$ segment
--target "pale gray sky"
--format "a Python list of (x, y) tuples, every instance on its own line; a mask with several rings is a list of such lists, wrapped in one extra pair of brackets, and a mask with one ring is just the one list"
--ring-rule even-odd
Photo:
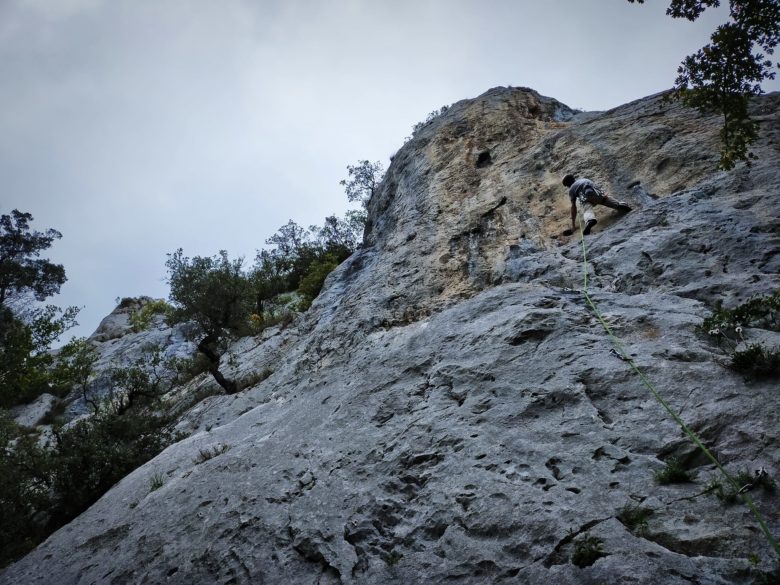
[[(620, 0), (219, 0), (0, 0), (0, 169), (2, 214), (14, 208), (33, 213), (37, 229), (56, 228), (64, 234), (48, 256), (65, 265), (69, 280), (53, 303), (84, 306), (76, 334), (89, 335), (121, 296), (166, 296), (165, 255), (182, 246), (187, 255), (210, 255), (221, 249), (252, 259), (256, 249), (289, 218), (306, 227), (348, 207), (339, 180), (346, 177), (346, 165), (365, 158), (387, 163), (414, 125), (432, 110), (501, 85), (527, 86), (576, 108), (603, 110), (671, 87), (681, 58), (703, 45), (726, 12), (709, 10), (696, 24), (665, 17), (666, 0), (650, 0), (643, 6)], [(764, 89), (778, 90), (776, 81)]]

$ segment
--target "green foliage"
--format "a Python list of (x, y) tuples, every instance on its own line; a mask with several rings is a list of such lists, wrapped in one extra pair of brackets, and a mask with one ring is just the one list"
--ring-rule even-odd
[(727, 335), (733, 338), (737, 333), (737, 329), (744, 327), (760, 327), (773, 330), (780, 330), (780, 291), (769, 295), (754, 297), (733, 309), (724, 309), (720, 306), (716, 307), (712, 315), (703, 321), (702, 327), (705, 331)]
[(668, 460), (665, 466), (662, 470), (655, 472), (654, 477), (657, 482), (658, 483), (663, 485), (668, 484), (689, 483), (694, 481), (695, 477), (687, 470), (683, 466), (679, 459), (673, 457)]
[(176, 373), (176, 383), (182, 385), (187, 383), (202, 374), (209, 371), (209, 366), (208, 359), (200, 353), (197, 353), (189, 359), (177, 359), (169, 361), (169, 365)]
[(164, 484), (164, 477), (160, 474), (154, 474), (150, 479), (150, 492), (155, 491), (161, 488)]
[[(771, 57), (780, 40), (780, 4), (775, 0), (730, 0), (730, 21), (716, 28), (711, 37), (711, 42), (692, 55), (686, 57), (678, 69), (674, 95), (686, 105), (702, 112), (719, 112), (723, 117), (723, 126), (720, 134), (722, 143), (720, 167), (727, 170), (733, 168), (738, 161), (749, 161), (755, 157), (748, 149), (758, 136), (758, 124), (748, 117), (749, 96), (762, 94), (761, 82), (775, 78)], [(672, 0), (666, 13), (672, 17), (696, 20), (706, 8), (719, 5), (719, 0)], [(641, 3), (645, 0), (628, 0)]]
[(36, 437), (27, 435), (0, 410), (0, 524), (4, 527), (0, 534), (0, 567), (16, 559), (30, 550), (52, 532), (82, 512), (125, 475), (153, 457), (180, 437), (171, 428), (172, 420), (146, 409), (135, 408), (121, 412), (106, 408), (97, 414), (77, 422), (67, 429), (55, 428), (53, 444), (43, 448)]
[(78, 309), (72, 307), (64, 311), (50, 305), (43, 308), (32, 308), (26, 311), (25, 320), (20, 319), (7, 309), (0, 307), (0, 406), (10, 407), (16, 404), (29, 402), (44, 392), (57, 392), (60, 382), (52, 370), (56, 360), (53, 354), (49, 352), (50, 345), (65, 331), (75, 324), (75, 319)]
[(133, 297), (117, 297), (115, 300), (117, 304), (119, 309), (125, 309), (133, 306), (137, 304), (138, 300)]
[(61, 234), (52, 228), (43, 232), (31, 231), (29, 223), (34, 219), (31, 214), (13, 210), (10, 215), (0, 215), (0, 307), (6, 306), (7, 301), (18, 299), (28, 293), (33, 295), (36, 300), (42, 301), (50, 296), (59, 292), (61, 286), (66, 280), (64, 267), (39, 258), (41, 252), (51, 247), (54, 240), (61, 238)]
[(319, 294), (326, 278), (338, 265), (337, 257), (327, 254), (320, 259), (310, 265), (305, 276), (301, 280), (298, 291), (302, 298), (299, 306), (304, 310), (308, 309), (312, 302)]
[(0, 406), (8, 407), (33, 399), (42, 392), (46, 384), (45, 367), (51, 362), (48, 355), (35, 351), (35, 344), (31, 327), (15, 317), (9, 310), (0, 308)]
[(597, 559), (607, 555), (603, 551), (603, 541), (595, 536), (587, 535), (575, 541), (574, 546), (574, 551), (572, 555), (571, 562), (575, 565), (581, 568), (593, 565)]
[(255, 265), (248, 275), (255, 297), (254, 315), (263, 315), (266, 303), (272, 299), (289, 290), (287, 274), (290, 261), (275, 250), (260, 250), (256, 256)]
[[(253, 335), (258, 335), (268, 327), (280, 326), (283, 328), (290, 324), (294, 318), (293, 312), (285, 306), (281, 308), (272, 308), (264, 312), (260, 315), (254, 313), (250, 315), (250, 327)], [(292, 305), (297, 308), (298, 304)]]
[(93, 345), (83, 338), (72, 340), (56, 352), (50, 351), (51, 344), (74, 323), (78, 310), (72, 307), (64, 311), (52, 306), (38, 307), (33, 303), (57, 292), (65, 280), (64, 269), (38, 257), (60, 234), (53, 229), (43, 233), (29, 230), (31, 216), (15, 210), (10, 216), (0, 216), (0, 406), (8, 406), (33, 399), (44, 391), (62, 395), (76, 386), (94, 413), (65, 429), (55, 425), (65, 402), (61, 402), (47, 416), (47, 422), (54, 423), (54, 442), (45, 447), (38, 438), (14, 424), (5, 411), (0, 412), (0, 568), (26, 553), (49, 534), (75, 517), (126, 474), (158, 453), (179, 437), (170, 429), (171, 419), (155, 414), (150, 408), (154, 402), (150, 388), (161, 390), (163, 383), (154, 376), (157, 363), (152, 357), (144, 363), (148, 376), (131, 369), (115, 376), (116, 389), (109, 401), (101, 401), (90, 393), (97, 353)]
[(164, 359), (159, 347), (151, 346), (145, 348), (140, 357), (128, 367), (118, 368), (112, 368), (109, 375), (112, 388), (105, 406), (119, 415), (139, 406), (144, 407), (152, 406), (158, 403), (161, 397), (180, 381), (181, 368), (189, 367), (185, 361), (173, 359)]
[(628, 504), (621, 509), (617, 515), (617, 519), (628, 529), (633, 532), (637, 532), (641, 533), (648, 527), (648, 518), (654, 513), (651, 509), (642, 507), (637, 504)]
[(270, 307), (278, 303), (278, 297), (282, 294), (298, 290), (302, 298), (296, 309), (300, 311), (306, 311), (320, 291), (327, 275), (354, 251), (357, 245), (357, 234), (348, 221), (333, 216), (326, 218), (323, 227), (313, 226), (307, 232), (291, 220), (265, 243), (275, 245), (275, 249), (259, 251), (254, 268), (249, 277), (255, 292), (255, 305), (253, 327), (256, 333), (262, 324), (268, 322), (269, 316), (276, 318)]
[(310, 226), (309, 233), (313, 236), (317, 250), (317, 256), (320, 257), (324, 254), (343, 259), (347, 258), (358, 246), (358, 241), (363, 230), (364, 222), (357, 226), (348, 214), (346, 219), (341, 219), (335, 216), (327, 216), (322, 226)]
[(705, 489), (706, 492), (715, 495), (718, 500), (724, 504), (733, 504), (737, 502), (738, 496), (738, 489), (737, 489), (729, 484), (724, 485), (723, 483), (713, 478), (707, 485)]
[(52, 507), (52, 519), (59, 525), (66, 523), (87, 508), (112, 486), (131, 471), (149, 460), (179, 438), (168, 426), (171, 420), (142, 410), (119, 414), (111, 412), (102, 413), (76, 423), (66, 431), (59, 432), (52, 456), (54, 464), (51, 484), (54, 493)]
[(384, 177), (384, 172), (382, 164), (378, 161), (372, 163), (368, 160), (361, 160), (355, 165), (348, 165), (347, 168), (349, 178), (341, 181), (340, 184), (345, 187), (345, 192), (350, 202), (360, 202), (364, 209), (368, 202), (375, 192)]
[(0, 410), (0, 527), (0, 568), (31, 550), (47, 535), (45, 520), (39, 513), (48, 509), (50, 495), (50, 460), (47, 452), (39, 446), (36, 439), (27, 435), (11, 420), (6, 411)]
[(263, 309), (262, 302), (267, 301), (282, 293), (297, 290), (302, 280), (311, 270), (313, 265), (322, 263), (325, 257), (332, 258), (340, 262), (349, 256), (357, 246), (357, 235), (347, 221), (331, 216), (325, 219), (324, 226), (311, 226), (308, 232), (291, 220), (279, 229), (275, 235), (267, 239), (266, 243), (274, 246), (274, 249), (259, 251), (252, 277), (258, 296), (255, 312), (259, 314)]
[(152, 319), (154, 315), (166, 315), (170, 309), (166, 301), (162, 299), (157, 299), (146, 303), (140, 310), (133, 313), (129, 316), (129, 321), (133, 331), (137, 333), (149, 329)]
[[(212, 257), (186, 257), (181, 249), (170, 255), (166, 263), (172, 308), (167, 313), (169, 322), (193, 321), (199, 325), (203, 336), (197, 348), (207, 358), (209, 370), (220, 385), (229, 393), (239, 391), (236, 383), (225, 378), (218, 369), (227, 338), (238, 335), (258, 334), (271, 325), (288, 323), (292, 318), (291, 309), (305, 312), (319, 293), (328, 274), (357, 248), (365, 223), (367, 202), (382, 180), (383, 171), (380, 163), (365, 160), (347, 168), (351, 179), (342, 181), (349, 200), (361, 202), (361, 210), (348, 212), (344, 218), (329, 215), (321, 226), (312, 226), (307, 230), (290, 220), (265, 242), (270, 248), (258, 251), (254, 267), (244, 272), (242, 259), (230, 260), (225, 250)], [(155, 309), (162, 311), (163, 306), (145, 308), (131, 318), (134, 326), (139, 329), (147, 326)], [(278, 300), (280, 296), (298, 290), (300, 300), (295, 307), (286, 306)]]
[(746, 470), (742, 470), (735, 475), (731, 476), (732, 481), (727, 481), (725, 485), (715, 478), (708, 483), (705, 491), (714, 494), (723, 504), (732, 504), (737, 502), (739, 494), (758, 488), (762, 488), (766, 492), (773, 493), (775, 490), (775, 481), (762, 469), (753, 474)]
[(224, 351), (225, 340), (233, 336), (249, 334), (249, 317), (254, 299), (250, 280), (244, 272), (242, 258), (230, 260), (226, 251), (221, 251), (217, 256), (188, 258), (183, 255), (183, 250), (179, 249), (168, 257), (166, 264), (169, 273), (170, 295), (173, 307), (169, 317), (173, 322), (192, 321), (199, 326), (202, 336), (197, 349), (208, 359), (209, 370), (216, 381), (230, 394), (238, 391), (235, 382), (224, 377), (219, 368), (221, 356)]
[(402, 560), (404, 555), (397, 551), (393, 550), (383, 555), (383, 559), (388, 566), (394, 566), (398, 564)]
[(63, 423), (63, 417), (67, 408), (67, 402), (61, 399), (56, 402), (52, 406), (41, 419), (37, 424), (44, 425), (58, 425)]
[(199, 257), (187, 258), (180, 248), (174, 253), (169, 255), (166, 264), (170, 289), (169, 297), (173, 306), (171, 317), (172, 322), (193, 321), (198, 324), (205, 334), (220, 337), (227, 332), (238, 332), (244, 330), (252, 302), (250, 286), (242, 268), (243, 258), (229, 259), (227, 252), (223, 250), (217, 255), (210, 257)]
[(757, 572), (755, 579), (752, 581), (752, 585), (778, 585), (780, 582), (780, 567), (772, 571), (766, 572)]
[(210, 448), (203, 448), (199, 449), (199, 452), (197, 457), (194, 461), (195, 464), (200, 464), (205, 462), (229, 451), (231, 445), (223, 444), (221, 445), (216, 445)]
[(256, 334), (272, 319), (278, 318), (271, 307), (278, 303), (277, 296), (298, 290), (303, 300), (296, 306), (297, 310), (306, 310), (319, 292), (326, 276), (336, 266), (351, 255), (360, 243), (367, 219), (366, 206), (383, 179), (384, 171), (380, 162), (361, 160), (355, 165), (346, 166), (350, 178), (340, 181), (350, 202), (360, 202), (360, 210), (349, 210), (342, 219), (334, 215), (326, 217), (322, 226), (311, 225), (307, 231), (291, 219), (264, 242), (271, 248), (258, 251), (253, 269), (247, 275), (254, 297), (252, 327)]
[(57, 293), (66, 280), (64, 268), (39, 257), (62, 234), (52, 229), (42, 232), (31, 230), (30, 223), (33, 219), (30, 214), (13, 210), (11, 214), (0, 216), (0, 406), (8, 407), (32, 400), (45, 391), (50, 391), (53, 384), (49, 371), (54, 360), (48, 349), (61, 334), (74, 325), (78, 309), (72, 306), (64, 311), (54, 306), (38, 307), (34, 303)]
[(62, 347), (57, 357), (57, 363), (54, 374), (59, 384), (65, 387), (77, 389), (85, 403), (89, 405), (95, 414), (100, 408), (98, 399), (91, 393), (91, 383), (94, 373), (94, 366), (98, 358), (97, 350), (85, 337), (73, 339)]
[(767, 378), (776, 378), (780, 372), (780, 347), (769, 348), (762, 344), (758, 343), (753, 343), (748, 345), (745, 349), (735, 350), (731, 355), (731, 360), (728, 366), (733, 370), (754, 379)]
[(716, 308), (711, 316), (705, 319), (702, 324), (702, 329), (715, 338), (720, 347), (726, 352), (730, 359), (727, 365), (733, 370), (755, 379), (772, 377), (780, 373), (780, 348), (770, 348), (761, 343), (747, 343), (744, 336), (746, 327), (759, 327), (777, 331), (780, 327), (780, 291), (770, 295), (755, 297), (733, 309)]

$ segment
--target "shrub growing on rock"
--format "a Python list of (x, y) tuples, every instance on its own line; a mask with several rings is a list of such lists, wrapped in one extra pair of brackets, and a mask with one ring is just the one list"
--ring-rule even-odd
[[(155, 412), (155, 401), (151, 399), (144, 404), (137, 396), (135, 401), (121, 403), (116, 401), (101, 402), (94, 414), (66, 428), (54, 428), (54, 440), (46, 447), (41, 445), (37, 436), (28, 434), (12, 422), (5, 412), (0, 410), (0, 544), (0, 567), (25, 554), (51, 533), (80, 514), (122, 478), (181, 437), (172, 429), (172, 418)], [(133, 370), (120, 378), (148, 389), (155, 386), (155, 381)]]
[(121, 413), (102, 413), (80, 421), (65, 431), (58, 432), (52, 456), (51, 475), (50, 479), (54, 496), (51, 511), (51, 524), (58, 526), (65, 524), (92, 504), (111, 487), (130, 472), (155, 456), (179, 437), (169, 428), (170, 421), (166, 417), (143, 411)]
[(208, 360), (209, 370), (217, 383), (228, 393), (234, 393), (238, 390), (235, 382), (225, 377), (220, 370), (220, 359), (225, 350), (225, 341), (232, 335), (249, 334), (249, 316), (253, 301), (250, 283), (242, 268), (243, 258), (230, 260), (226, 251), (221, 251), (217, 256), (187, 258), (180, 249), (170, 255), (166, 264), (169, 272), (170, 296), (173, 307), (170, 318), (173, 322), (192, 321), (199, 327), (200, 335), (198, 349)]
[(603, 551), (603, 541), (595, 536), (587, 535), (575, 541), (574, 546), (574, 550), (571, 561), (575, 565), (581, 568), (593, 565), (598, 559), (606, 555)]
[(298, 291), (301, 296), (301, 300), (298, 306), (300, 310), (307, 310), (313, 301), (319, 294), (326, 278), (338, 265), (337, 257), (327, 254), (319, 260), (311, 264), (306, 274), (300, 283)]
[(137, 333), (149, 329), (152, 319), (155, 315), (165, 315), (171, 309), (164, 299), (157, 299), (148, 302), (143, 305), (141, 309), (131, 314), (129, 320), (132, 330)]
[(687, 470), (685, 468), (680, 460), (673, 457), (668, 460), (664, 468), (654, 474), (654, 478), (658, 483), (663, 485), (667, 484), (688, 483), (694, 481), (694, 476)]
[(759, 342), (747, 342), (745, 329), (753, 327), (777, 331), (780, 327), (780, 291), (770, 295), (755, 297), (732, 309), (716, 308), (711, 316), (705, 319), (702, 324), (702, 329), (715, 339), (719, 346), (729, 356), (728, 367), (750, 378), (769, 378), (780, 374), (780, 348), (768, 346)]

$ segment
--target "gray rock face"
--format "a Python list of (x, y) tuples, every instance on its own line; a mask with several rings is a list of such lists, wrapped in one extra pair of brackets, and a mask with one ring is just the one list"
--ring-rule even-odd
[[(310, 311), (290, 329), (235, 346), (235, 371), (248, 373), (270, 367), (274, 373), (241, 395), (212, 397), (181, 421), (194, 433), (121, 481), (95, 505), (1, 575), (0, 583), (106, 583), (265, 583), (269, 584), (558, 583), (751, 583), (756, 572), (747, 558), (756, 554), (760, 571), (778, 562), (748, 510), (700, 493), (715, 470), (684, 436), (625, 363), (610, 352), (610, 341), (584, 301), (582, 249), (577, 239), (558, 236), (569, 220), (569, 203), (559, 178), (567, 171), (592, 178), (636, 209), (622, 218), (599, 208), (599, 224), (587, 241), (589, 288), (605, 319), (664, 398), (731, 471), (761, 468), (780, 476), (777, 381), (748, 382), (720, 365), (723, 356), (697, 328), (715, 300), (729, 306), (780, 287), (777, 195), (780, 190), (780, 96), (773, 94), (754, 101), (762, 130), (753, 170), (717, 171), (717, 121), (651, 97), (601, 114), (581, 114), (527, 89), (498, 89), (457, 104), (425, 127), (396, 154), (379, 193), (372, 199), (364, 247), (333, 272)], [(697, 483), (659, 486), (652, 477), (674, 455), (697, 473)], [(587, 536), (601, 539), (603, 556), (583, 568), (571, 563), (578, 541)], [(775, 494), (754, 490), (753, 497), (775, 535), (780, 534), (780, 508)], [(644, 527), (632, 528), (619, 519), (621, 509), (640, 506), (651, 511)], [(150, 477), (160, 474), (166, 483), (150, 492)], [(780, 343), (777, 333), (757, 331), (771, 343)]]
[(57, 403), (57, 398), (51, 394), (45, 393), (39, 396), (36, 400), (29, 404), (15, 407), (11, 411), (11, 416), (16, 423), (23, 426), (31, 427), (35, 427), (39, 422), (51, 409)]
[[(196, 344), (188, 333), (188, 324), (178, 324), (172, 327), (166, 324), (162, 314), (152, 314), (148, 329), (141, 331), (134, 331), (130, 318), (132, 314), (139, 311), (147, 304), (154, 300), (149, 297), (140, 298), (126, 298), (104, 319), (88, 340), (96, 349), (98, 358), (94, 366), (95, 376), (90, 384), (89, 391), (90, 396), (99, 399), (103, 398), (113, 389), (109, 374), (112, 368), (127, 367), (139, 361), (147, 361), (151, 348), (159, 348), (163, 359), (174, 358), (188, 359), (196, 353)], [(66, 397), (68, 418), (73, 419), (91, 412), (91, 407), (84, 401), (80, 390), (75, 390)], [(201, 376), (188, 387), (187, 391), (194, 391), (198, 388), (209, 384), (205, 376)]]

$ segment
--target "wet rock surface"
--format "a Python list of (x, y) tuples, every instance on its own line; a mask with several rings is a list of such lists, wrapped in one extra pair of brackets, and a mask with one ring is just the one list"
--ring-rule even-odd
[[(569, 220), (568, 198), (559, 182), (565, 171), (592, 178), (635, 208), (625, 217), (598, 208), (599, 223), (587, 240), (589, 291), (609, 326), (668, 403), (733, 472), (761, 468), (780, 477), (777, 380), (750, 381), (722, 367), (723, 355), (698, 327), (716, 301), (730, 306), (780, 287), (777, 195), (780, 190), (780, 96), (773, 94), (754, 101), (762, 129), (753, 170), (717, 171), (717, 121), (652, 97), (603, 113), (577, 113), (530, 90), (499, 88), (455, 105), (416, 134), (396, 155), (379, 193), (372, 199), (365, 245), (330, 276), (312, 309), (292, 327), (235, 346), (234, 373), (270, 369), (270, 375), (245, 393), (208, 398), (181, 422), (194, 433), (121, 481), (91, 508), (1, 575), (0, 583), (86, 583), (276, 583), (280, 584), (491, 583), (748, 583), (777, 560), (748, 510), (701, 493), (715, 473), (613, 348), (583, 296), (582, 248), (578, 239), (559, 236)], [(697, 474), (695, 483), (659, 485), (652, 477), (674, 456)], [(751, 494), (775, 535), (780, 533), (778, 495), (757, 489)], [(571, 559), (585, 536), (601, 540), (601, 554), (591, 565), (577, 566)], [(620, 511), (640, 506), (650, 511), (641, 527), (626, 525)], [(163, 476), (164, 486), (150, 492), (151, 476)], [(780, 343), (777, 333), (760, 331), (772, 343)]]

